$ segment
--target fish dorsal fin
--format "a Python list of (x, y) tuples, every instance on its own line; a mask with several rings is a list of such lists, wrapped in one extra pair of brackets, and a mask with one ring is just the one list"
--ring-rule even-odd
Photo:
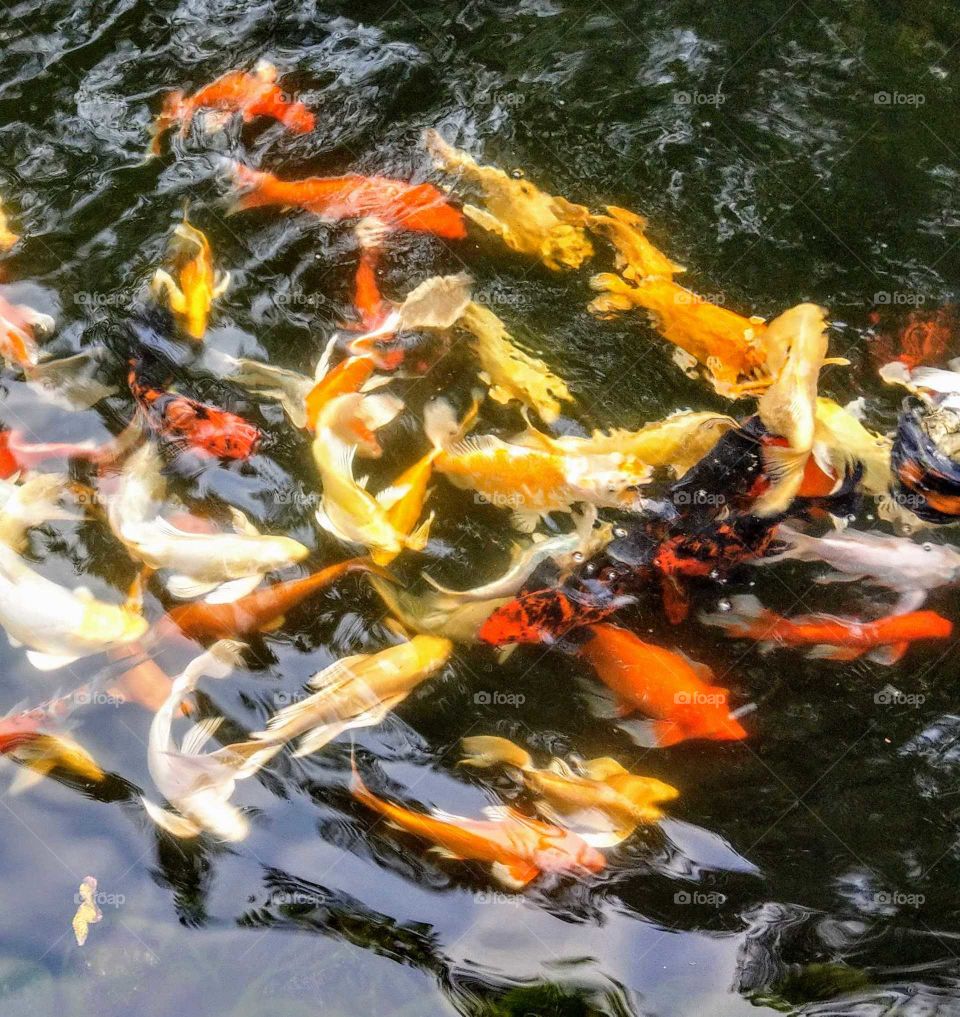
[(190, 576), (176, 574), (168, 577), (165, 584), (167, 590), (173, 597), (183, 600), (193, 599), (208, 594), (220, 584), (198, 580)]
[(367, 654), (354, 654), (342, 658), (334, 662), (326, 668), (311, 677), (307, 684), (310, 689), (321, 690), (340, 684), (346, 677), (353, 678), (353, 667), (367, 659)]
[(487, 455), (506, 447), (505, 443), (493, 435), (471, 435), (453, 444), (448, 450), (448, 454), (455, 457), (460, 457), (474, 454)]
[(210, 604), (221, 604), (232, 603), (252, 592), (260, 583), (263, 577), (259, 572), (254, 574), (225, 582), (215, 588), (204, 597), (204, 602)]
[(257, 528), (242, 511), (230, 505), (229, 512), (233, 527), (236, 533), (240, 535), (257, 537), (261, 536), (260, 532)]
[(204, 746), (222, 725), (224, 717), (210, 717), (196, 723), (187, 733), (184, 737), (181, 744), (181, 754), (193, 756), (199, 755)]
[(388, 510), (398, 503), (410, 490), (411, 484), (403, 484), (401, 485), (393, 485), (383, 489), (375, 495), (375, 499), (384, 510)]
[(353, 478), (353, 466), (357, 450), (357, 446), (355, 445), (338, 442), (334, 450), (334, 464), (336, 471), (346, 477)]
[(591, 779), (599, 781), (605, 781), (611, 777), (628, 773), (627, 769), (618, 762), (610, 757), (600, 757), (582, 763), (582, 771)]

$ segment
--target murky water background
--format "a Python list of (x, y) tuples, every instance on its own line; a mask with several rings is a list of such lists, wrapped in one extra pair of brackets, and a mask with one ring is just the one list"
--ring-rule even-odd
[[(575, 663), (528, 647), (499, 668), (487, 651), (458, 651), (454, 664), (357, 743), (404, 798), (471, 815), (492, 799), (482, 782), (453, 768), (463, 734), (496, 732), (550, 752), (608, 755), (681, 788), (668, 822), (625, 843), (595, 885), (536, 888), (519, 897), (499, 893), (482, 873), (431, 862), (408, 841), (375, 832), (345, 792), (349, 759), (342, 742), (298, 765), (283, 757), (234, 797), (252, 815), (253, 835), (239, 846), (175, 846), (159, 837), (137, 803), (135, 788), (151, 788), (144, 751), (150, 716), (138, 707), (95, 703), (80, 714), (77, 736), (118, 779), (95, 801), (50, 780), (18, 797), (0, 791), (0, 1012), (6, 1015), (417, 1015), (736, 1015), (771, 1007), (806, 1014), (960, 1014), (960, 731), (954, 647), (914, 648), (898, 669), (809, 663), (788, 652), (765, 659), (692, 623), (670, 631), (651, 610), (634, 623), (712, 666), (738, 702), (758, 701), (748, 742), (643, 751), (610, 722), (590, 718)], [(690, 286), (735, 309), (767, 315), (807, 298), (833, 310), (833, 348), (855, 361), (851, 371), (825, 371), (822, 392), (843, 401), (863, 392), (873, 425), (890, 425), (899, 400), (876, 383), (868, 315), (880, 303), (890, 318), (957, 298), (960, 12), (940, 2), (564, 3), (555, 0), (454, 3), (131, 2), (77, 3), (25, 0), (0, 11), (0, 191), (27, 239), (5, 266), (11, 293), (58, 317), (55, 354), (105, 344), (122, 384), (125, 331), (185, 203), (235, 280), (206, 339), (209, 347), (310, 371), (332, 329), (348, 315), (355, 254), (350, 230), (271, 210), (229, 217), (221, 157), (244, 145), (248, 162), (291, 176), (352, 170), (434, 180), (418, 137), (430, 125), (473, 152), (586, 205), (620, 204), (648, 215), (654, 240), (689, 269)], [(398, 236), (385, 262), (384, 289), (397, 296), (431, 273), (468, 268), (485, 300), (572, 385), (585, 423), (634, 426), (681, 407), (721, 408), (706, 386), (682, 377), (663, 344), (635, 319), (599, 324), (586, 313), (586, 275), (551, 275), (477, 237), (453, 250), (422, 237)], [(383, 645), (382, 610), (361, 581), (349, 580), (294, 612), (281, 632), (254, 643), (250, 670), (211, 689), (207, 710), (226, 713), (235, 734), (258, 726), (333, 657)], [(182, 467), (176, 490), (189, 500), (221, 495), (263, 524), (304, 540), (324, 562), (339, 552), (310, 523), (315, 486), (307, 446), (269, 402), (260, 404), (196, 367), (180, 382), (187, 392), (245, 414), (270, 436), (249, 465)], [(191, 144), (144, 165), (148, 125), (164, 90), (195, 87), (266, 55), (319, 117), (316, 132), (294, 139), (267, 125)], [(47, 573), (101, 592), (128, 584), (134, 572), (104, 529), (93, 523), (38, 531), (31, 547)], [(477, 579), (495, 575), (510, 538), (504, 516), (440, 489), (438, 536), (453, 550), (448, 576)], [(133, 406), (122, 394), (79, 416), (39, 409), (7, 372), (0, 417), (40, 439), (102, 438), (128, 420)], [(860, 607), (861, 591), (815, 587), (816, 568), (792, 565), (734, 581), (726, 593), (753, 588), (772, 607)], [(101, 661), (56, 678), (36, 673), (3, 641), (3, 708), (94, 675)], [(69, 930), (77, 884), (89, 872), (99, 879), (105, 917), (79, 950)], [(456, 354), (425, 383), (430, 392), (463, 378)], [(167, 650), (159, 658), (173, 673), (187, 658)], [(953, 593), (930, 604), (956, 618)]]

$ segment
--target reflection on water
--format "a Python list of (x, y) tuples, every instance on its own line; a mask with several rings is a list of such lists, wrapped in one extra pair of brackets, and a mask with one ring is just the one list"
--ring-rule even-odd
[[(862, 393), (875, 423), (893, 422), (900, 396), (879, 386), (871, 347), (912, 308), (955, 302), (958, 161), (957, 70), (960, 18), (951, 4), (753, 3), (748, 8), (618, 0), (594, 6), (558, 0), (401, 3), (173, 2), (25, 0), (1, 12), (0, 189), (26, 239), (5, 264), (10, 296), (58, 318), (51, 354), (105, 349), (100, 380), (118, 389), (95, 410), (66, 414), (5, 373), (0, 420), (40, 441), (105, 441), (130, 419), (125, 360), (134, 346), (173, 355), (167, 319), (146, 312), (146, 286), (186, 201), (234, 279), (184, 385), (189, 394), (243, 414), (266, 436), (251, 460), (217, 465), (183, 456), (169, 482), (188, 504), (223, 498), (266, 529), (291, 535), (329, 562), (336, 547), (310, 523), (317, 497), (307, 445), (274, 404), (221, 381), (211, 354), (255, 357), (309, 372), (333, 330), (349, 316), (356, 252), (349, 230), (301, 213), (228, 216), (223, 158), (243, 145), (251, 164), (294, 176), (359, 170), (421, 180), (432, 173), (418, 138), (431, 126), (493, 164), (523, 167), (548, 190), (596, 207), (613, 202), (648, 215), (653, 239), (686, 266), (695, 289), (744, 313), (767, 314), (806, 299), (829, 306), (850, 373), (824, 372), (824, 392), (842, 403)], [(786, 653), (763, 659), (692, 624), (683, 630), (683, 650), (714, 667), (738, 703), (757, 702), (746, 743), (691, 742), (664, 751), (639, 748), (626, 729), (592, 715), (572, 661), (525, 647), (500, 668), (486, 651), (468, 650), (356, 744), (383, 792), (466, 816), (520, 793), (510, 782), (474, 778), (456, 766), (461, 735), (495, 732), (545, 755), (612, 756), (681, 790), (667, 820), (610, 851), (608, 870), (590, 884), (548, 880), (518, 896), (496, 889), (480, 866), (453, 866), (373, 821), (348, 795), (349, 751), (343, 740), (304, 761), (282, 756), (236, 794), (253, 830), (240, 845), (172, 841), (145, 819), (138, 797), (152, 788), (144, 751), (151, 716), (131, 704), (93, 703), (76, 714), (76, 735), (111, 775), (98, 786), (48, 782), (0, 799), (4, 885), (0, 915), (0, 1013), (213, 1014), (569, 1015), (904, 1014), (960, 1013), (956, 896), (960, 815), (952, 654), (917, 647), (897, 669), (817, 664)], [(482, 300), (511, 322), (572, 388), (585, 424), (635, 426), (679, 408), (729, 408), (674, 367), (663, 344), (634, 319), (599, 323), (586, 313), (582, 280), (549, 273), (477, 236), (456, 252), (429, 238), (398, 235), (381, 269), (391, 296), (432, 273), (470, 270)], [(386, 645), (381, 606), (362, 579), (350, 577), (291, 612), (281, 631), (253, 639), (244, 669), (231, 682), (203, 685), (202, 712), (226, 715), (223, 742), (258, 728), (334, 658)], [(164, 91), (197, 86), (266, 55), (317, 115), (317, 131), (297, 137), (268, 124), (184, 139), (170, 135), (171, 154), (146, 163), (147, 129)], [(499, 512), (445, 488), (438, 492), (435, 536), (446, 582), (473, 585), (478, 560), (497, 576), (510, 556), (510, 535)], [(50, 576), (106, 596), (127, 587), (134, 573), (105, 528), (92, 521), (34, 530), (29, 552)], [(808, 566), (791, 564), (731, 579), (729, 588), (789, 608), (787, 589), (832, 603)], [(66, 692), (3, 642), (4, 708)], [(77, 885), (90, 872), (111, 900), (81, 951), (69, 930)], [(462, 388), (466, 367), (451, 355), (422, 389)], [(157, 661), (172, 675), (191, 654), (176, 645), (159, 647)], [(69, 684), (95, 678), (102, 661), (76, 664)], [(662, 625), (639, 605), (633, 619), (639, 632)], [(915, 700), (877, 701), (887, 682)], [(396, 472), (390, 456), (376, 465), (374, 484)], [(952, 594), (941, 594), (929, 606), (951, 616)], [(653, 638), (678, 642), (665, 624)]]

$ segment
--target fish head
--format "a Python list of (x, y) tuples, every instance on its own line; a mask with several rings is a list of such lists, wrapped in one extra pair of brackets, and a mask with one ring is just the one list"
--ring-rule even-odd
[(282, 115), (281, 120), (283, 124), (295, 133), (307, 133), (313, 130), (315, 125), (315, 116), (302, 102), (295, 102), (287, 106)]
[(606, 866), (606, 860), (603, 854), (596, 848), (587, 843), (576, 833), (555, 828), (541, 839), (541, 845), (532, 859), (535, 865), (546, 872), (566, 872), (572, 869), (593, 873), (600, 873)]
[(288, 537), (271, 535), (259, 538), (253, 557), (258, 571), (270, 571), (288, 566), (302, 561), (310, 554), (309, 549), (298, 541)]
[(149, 626), (147, 621), (138, 613), (128, 609), (90, 599), (84, 603), (83, 615), (79, 633), (84, 640), (96, 645), (111, 646), (124, 645), (134, 642), (145, 634)]
[(420, 669), (431, 673), (443, 666), (449, 658), (453, 650), (453, 643), (447, 638), (423, 634), (415, 636), (413, 641), (415, 645), (420, 665)]

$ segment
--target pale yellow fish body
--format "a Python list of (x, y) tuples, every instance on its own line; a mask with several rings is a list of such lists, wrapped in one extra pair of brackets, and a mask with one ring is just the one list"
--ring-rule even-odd
[(489, 309), (471, 301), (466, 308), (460, 320), (460, 325), (472, 334), (476, 353), (483, 373), (490, 384), (490, 397), (499, 403), (507, 403), (512, 399), (535, 411), (547, 422), (555, 421), (560, 413), (562, 402), (572, 401), (572, 396), (565, 382), (553, 373), (543, 361), (529, 355), (517, 347), (502, 321)]
[(501, 238), (510, 249), (539, 259), (551, 270), (575, 269), (594, 254), (593, 248), (584, 228), (588, 220), (589, 210), (559, 197), (542, 192), (529, 180), (514, 177), (495, 167), (480, 165), (467, 153), (450, 146), (434, 129), (426, 133), (426, 145), (439, 169), (460, 175), (461, 179), (482, 192), (485, 208), (465, 204), (464, 214), (482, 228)]
[(215, 299), (223, 294), (229, 286), (230, 273), (218, 273), (214, 267), (212, 251), (208, 240), (204, 233), (185, 220), (174, 232), (192, 254), (181, 261), (178, 282), (168, 273), (160, 269), (155, 273), (151, 286), (154, 294), (165, 293), (172, 311), (181, 318), (186, 332), (195, 340), (202, 340), (206, 330), (210, 313)]
[(371, 574), (369, 581), (395, 619), (406, 631), (448, 639), (456, 643), (476, 643), (478, 630), (493, 612), (511, 600), (511, 596), (502, 596), (479, 601), (464, 601), (455, 594), (449, 596), (433, 591), (415, 595)]
[(647, 239), (645, 231), (648, 224), (644, 218), (628, 210), (614, 206), (606, 206), (606, 215), (590, 215), (588, 219), (589, 228), (605, 238), (614, 248), (616, 255), (616, 267), (623, 277), (631, 282), (636, 283), (651, 277), (661, 277), (670, 278), (685, 271), (683, 267), (675, 263)]

